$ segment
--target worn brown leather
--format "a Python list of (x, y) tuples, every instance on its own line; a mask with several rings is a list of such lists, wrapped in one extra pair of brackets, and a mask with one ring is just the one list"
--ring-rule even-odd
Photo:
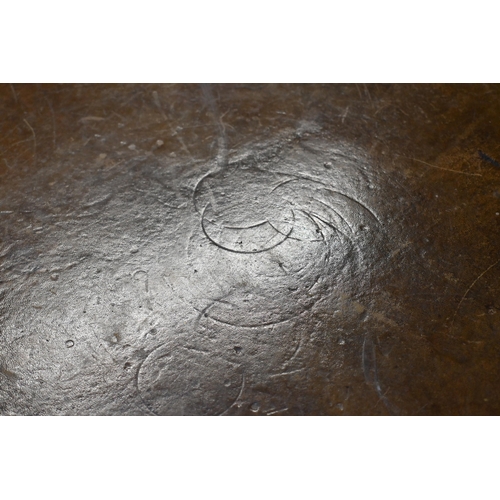
[(500, 411), (500, 144), (500, 86), (486, 85), (13, 85), (0, 86), (0, 415), (497, 415)]

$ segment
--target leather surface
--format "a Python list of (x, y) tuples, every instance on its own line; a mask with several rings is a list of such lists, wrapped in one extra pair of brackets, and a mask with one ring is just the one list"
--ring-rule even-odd
[(500, 410), (500, 305), (498, 290), (500, 275), (500, 158), (499, 87), (491, 85), (1, 85), (0, 94), (0, 415), (411, 415), (498, 414)]

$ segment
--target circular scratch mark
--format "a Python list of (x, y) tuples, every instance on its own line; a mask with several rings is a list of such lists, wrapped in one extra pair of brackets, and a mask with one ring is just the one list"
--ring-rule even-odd
[[(251, 328), (279, 324), (308, 310), (317, 302), (329, 296), (339, 287), (351, 286), (353, 277), (360, 281), (365, 254), (371, 258), (375, 247), (373, 240), (384, 233), (379, 218), (372, 209), (361, 202), (354, 186), (356, 181), (336, 183), (334, 172), (326, 179), (318, 179), (313, 176), (264, 169), (242, 160), (216, 172), (209, 172), (200, 179), (193, 192), (193, 202), (200, 219), (200, 232), (191, 238), (188, 247), (188, 255), (196, 264), (197, 274), (190, 279), (193, 289), (201, 292), (198, 297), (192, 296), (191, 306), (217, 322), (238, 327)], [(228, 300), (206, 303), (207, 298), (224, 296)]]
[(139, 368), (137, 375), (137, 387), (141, 399), (150, 412), (156, 415), (215, 415), (223, 413), (234, 404), (240, 394), (242, 386), (242, 376), (235, 365), (224, 359), (216, 352), (205, 350), (201, 350), (174, 342), (167, 342), (157, 347), (148, 355)]
[[(279, 231), (268, 221), (261, 223), (253, 224), (248, 227), (240, 227), (220, 226), (210, 221), (206, 218), (206, 209), (210, 206), (210, 202), (203, 211), (201, 219), (201, 226), (204, 234), (212, 243), (221, 249), (236, 253), (247, 254), (261, 253), (272, 249), (281, 244), (290, 237), (293, 231), (293, 226), (286, 235)], [(238, 243), (243, 247), (243, 241), (237, 241), (231, 246), (227, 243), (221, 243), (218, 241), (228, 241), (228, 238), (212, 236), (207, 229), (206, 223), (207, 221), (219, 229), (220, 233), (231, 231), (237, 231), (237, 234), (241, 237), (241, 233), (258, 228), (260, 228), (260, 235), (262, 240), (262, 226), (267, 225), (271, 227), (275, 234), (271, 234), (270, 238), (264, 237), (265, 242), (260, 242), (252, 241), (248, 244), (246, 238), (240, 238), (245, 241), (245, 247), (254, 247), (251, 249), (243, 249), (238, 247)], [(278, 242), (273, 242), (276, 236), (278, 237)]]

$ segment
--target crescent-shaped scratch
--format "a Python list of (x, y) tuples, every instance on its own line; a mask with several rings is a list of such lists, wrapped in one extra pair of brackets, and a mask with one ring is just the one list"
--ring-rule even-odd
[(293, 226), (290, 230), (289, 233), (284, 236), (286, 237), (275, 244), (269, 247), (263, 249), (250, 251), (242, 250), (236, 250), (222, 245), (214, 240), (208, 233), (206, 229), (204, 221), (205, 219), (205, 213), (210, 203), (205, 206), (201, 218), (201, 224), (202, 230), (204, 234), (213, 244), (222, 249), (233, 253), (242, 254), (256, 254), (271, 250), (281, 244), (289, 238), (293, 231)]

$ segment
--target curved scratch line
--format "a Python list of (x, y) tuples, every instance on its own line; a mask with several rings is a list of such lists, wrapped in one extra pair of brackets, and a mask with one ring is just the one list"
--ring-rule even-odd
[(278, 246), (288, 239), (293, 231), (293, 226), (290, 231), (284, 238), (277, 243), (269, 247), (262, 249), (253, 251), (249, 251), (237, 250), (226, 247), (218, 243), (207, 233), (204, 222), (205, 218), (205, 213), (210, 203), (205, 206), (205, 207), (201, 216), (201, 224), (202, 230), (205, 235), (213, 244), (222, 249), (233, 253), (242, 254), (256, 254), (268, 251)]
[(370, 213), (377, 221), (377, 222), (381, 223), (381, 222), (378, 216), (369, 208), (359, 201), (352, 197), (343, 193), (331, 189), (327, 187), (323, 188), (329, 192), (340, 196), (347, 199), (356, 204), (364, 210)]
[(312, 216), (307, 212), (303, 210), (298, 210), (301, 212), (309, 219), (311, 220), (313, 224), (314, 224), (321, 235), (322, 239), (323, 240), (311, 240), (314, 241), (321, 241), (325, 242), (326, 241), (323, 232), (318, 224)]
[[(293, 225), (292, 228), (288, 234), (283, 233), (276, 228), (275, 228), (273, 224), (267, 220), (267, 223), (279, 234), (286, 237), (280, 242), (282, 243), (287, 239), (292, 239), (297, 241), (301, 241), (297, 238), (293, 237), (290, 236), (293, 229)], [(264, 246), (268, 244), (274, 237), (274, 235), (264, 243)], [(291, 210), (293, 219), (293, 222), (295, 222), (295, 214), (293, 210)]]
[(237, 305), (223, 299), (229, 296), (233, 292), (229, 291), (229, 292), (225, 294), (218, 299), (211, 299), (207, 306), (206, 306), (201, 310), (195, 306), (191, 304), (189, 305), (195, 310), (199, 313), (195, 320), (195, 327), (198, 328), (201, 320), (204, 315), (207, 314), (207, 317), (211, 318), (210, 317), (207, 312), (215, 303), (221, 303), (237, 307)]
[(302, 346), (303, 342), (303, 336), (304, 338), (303, 332), (302, 332), (296, 347), (293, 353), (288, 360), (287, 360), (281, 365), (285, 368), (295, 359), (299, 352)]
[(209, 220), (209, 222), (213, 224), (226, 229), (235, 230), (243, 230), (250, 229), (264, 225), (269, 222), (268, 220), (264, 220), (255, 224), (247, 226), (224, 226), (226, 225), (220, 226), (220, 225)]
[(218, 414), (218, 416), (224, 416), (224, 414), (230, 410), (236, 403), (238, 401), (242, 394), (244, 389), (245, 379), (245, 374), (242, 374), (242, 382), (241, 387), (239, 393), (236, 398), (231, 405), (229, 405), (227, 409), (222, 412), (223, 413)]
[[(267, 222), (271, 227), (276, 232), (281, 235), (286, 237), (281, 241), (282, 244), (285, 240), (290, 239), (295, 239), (296, 241), (296, 238), (293, 238), (289, 235), (285, 235), (279, 231), (277, 231), (271, 223)], [(265, 247), (274, 239), (276, 235), (273, 235), (265, 241), (263, 245)], [(255, 253), (257, 252), (252, 252)]]
[(206, 314), (209, 309), (217, 303), (220, 303), (232, 306), (238, 307), (237, 304), (234, 304), (228, 301), (224, 300), (225, 297), (229, 296), (231, 292), (230, 292), (225, 295), (219, 299), (209, 299), (212, 301), (206, 306), (200, 310), (196, 307), (192, 306), (199, 314), (197, 318), (196, 323), (198, 324), (202, 317)]
[(331, 223), (332, 222), (327, 221), (317, 214), (313, 212), (311, 212), (311, 215), (319, 220), (328, 226), (335, 231), (341, 234), (347, 239), (350, 241), (352, 240), (343, 232), (343, 231), (339, 229)]
[(308, 287), (307, 286), (307, 291), (310, 292), (315, 285), (319, 283), (321, 276), (319, 273), (315, 278), (314, 282)]
[(343, 216), (334, 208), (327, 204), (316, 198), (311, 198), (314, 200), (320, 203), (321, 204), (325, 207), (333, 211), (347, 226), (351, 232), (352, 233), (354, 234), (355, 233), (352, 227), (351, 226)]
[[(286, 234), (277, 229), (271, 222), (267, 221), (267, 222), (275, 231), (283, 236), (288, 237), (288, 239), (294, 240), (297, 241), (312, 241), (310, 240), (305, 240), (301, 238), (293, 237)], [(320, 240), (311, 240), (314, 241), (322, 241)]]
[(193, 190), (193, 204), (195, 208), (196, 211), (201, 215), (202, 211), (201, 213), (197, 205), (196, 198), (197, 192), (201, 183), (208, 177), (212, 175), (213, 171), (211, 170), (208, 172), (199, 179), (195, 186)]
[(275, 186), (270, 192), (271, 193), (278, 189), (282, 186), (289, 183), (294, 181), (298, 179), (295, 178), (293, 178), (282, 182)]
[[(329, 188), (327, 184), (321, 181), (305, 176), (297, 176), (286, 183), (290, 182), (302, 180), (306, 180), (315, 184), (320, 184), (323, 188), (331, 193), (336, 194), (349, 200), (355, 203), (367, 211), (380, 223), (380, 219), (372, 210), (367, 207), (362, 203), (351, 196), (345, 194), (335, 190)], [(274, 172), (283, 175), (290, 176), (290, 174), (286, 174), (282, 172)], [(280, 184), (277, 188), (281, 186)]]
[(209, 315), (208, 317), (212, 320), (219, 323), (226, 325), (235, 327), (251, 329), (260, 328), (277, 325), (290, 321), (294, 316), (280, 321), (271, 322), (252, 325), (248, 324), (239, 324), (227, 322), (214, 317)]
[[(139, 375), (144, 363), (149, 359), (152, 354), (167, 344), (166, 341), (150, 351), (150, 352), (139, 366), (136, 373), (135, 378), (136, 386), (139, 397), (142, 402), (144, 406), (152, 415), (156, 416), (160, 416), (157, 412), (150, 408), (148, 403), (144, 400), (142, 396), (142, 392), (139, 387)], [(221, 416), (231, 408), (238, 400), (240, 398), (244, 388), (245, 379), (245, 375), (243, 373), (242, 378), (242, 384), (238, 395), (231, 405), (218, 416)]]
[(273, 173), (287, 177), (293, 176), (293, 178), (288, 182), (303, 180), (311, 181), (311, 182), (322, 185), (326, 187), (327, 185), (323, 182), (315, 179), (303, 174), (299, 175), (287, 173), (288, 172), (272, 171), (271, 170), (268, 172)]
[(144, 363), (148, 360), (152, 353), (159, 349), (167, 343), (165, 342), (154, 348), (150, 352), (139, 365), (136, 372), (135, 377), (135, 383), (139, 397), (142, 402), (144, 406), (149, 412), (155, 416), (159, 416), (159, 414), (150, 408), (149, 404), (145, 401), (142, 395), (142, 392), (139, 386), (139, 379), (142, 367), (143, 367)]
[(215, 322), (220, 323), (224, 325), (240, 328), (254, 329), (278, 325), (285, 323), (289, 321), (302, 313), (292, 315), (291, 317), (278, 321), (272, 321), (267, 323), (255, 324), (252, 325), (248, 324), (241, 324), (226, 322), (208, 314), (208, 318)]
[(500, 259), (493, 263), (477, 277), (471, 284), (463, 295), (454, 313), (450, 327), (450, 333), (451, 335), (452, 331), (456, 317), (461, 306), (466, 297), (471, 290), (478, 281), (491, 269), (499, 263), (500, 263)]

